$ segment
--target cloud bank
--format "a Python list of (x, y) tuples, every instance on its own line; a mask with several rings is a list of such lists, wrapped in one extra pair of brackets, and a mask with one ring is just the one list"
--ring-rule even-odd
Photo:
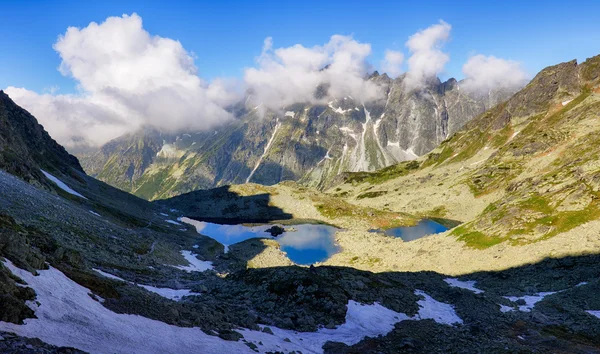
[(78, 84), (79, 94), (67, 95), (38, 94), (24, 89), (9, 87), (6, 91), (13, 99), (27, 108), (35, 115), (55, 139), (68, 146), (91, 144), (98, 145), (145, 124), (167, 131), (187, 129), (207, 129), (233, 118), (224, 108), (240, 98), (223, 79), (208, 84), (198, 77), (193, 58), (178, 41), (151, 35), (143, 29), (141, 16), (134, 14), (120, 17), (111, 17), (101, 24), (93, 23), (82, 29), (70, 27), (53, 46), (62, 59), (59, 70), (63, 75), (72, 77)]
[[(68, 147), (87, 146), (99, 146), (109, 140), (147, 125), (169, 132), (189, 130), (208, 130), (235, 118), (226, 109), (243, 99), (246, 92), (251, 94), (249, 103), (280, 112), (288, 105), (299, 102), (323, 102), (330, 98), (317, 95), (317, 88), (326, 88), (328, 96), (339, 97), (351, 96), (360, 102), (368, 102), (382, 97), (383, 93), (379, 86), (366, 77), (375, 70), (368, 60), (372, 52), (370, 44), (361, 42), (350, 36), (334, 35), (323, 45), (308, 47), (298, 44), (288, 47), (275, 48), (271, 37), (265, 39), (262, 51), (254, 67), (246, 68), (240, 80), (219, 78), (209, 82), (202, 80), (194, 63), (194, 56), (184, 48), (179, 41), (150, 34), (144, 29), (141, 17), (134, 13), (130, 16), (110, 17), (100, 24), (93, 22), (84, 28), (70, 27), (56, 42), (53, 47), (61, 59), (59, 70), (63, 75), (72, 77), (77, 84), (78, 93), (72, 94), (58, 94), (53, 86), (40, 94), (23, 88), (9, 87), (5, 90), (16, 102), (29, 110), (58, 142)], [(409, 90), (421, 89), (443, 71), (451, 56), (442, 49), (450, 37), (451, 26), (443, 20), (410, 36), (406, 43), (409, 54), (405, 64), (405, 54), (399, 51), (386, 50), (379, 69), (395, 78), (406, 71), (405, 88)], [(488, 90), (495, 87), (514, 87), (525, 84), (527, 77), (519, 63), (490, 56), (474, 55), (463, 67), (466, 90)]]
[(361, 43), (348, 36), (334, 35), (325, 45), (308, 48), (299, 44), (289, 47), (273, 49), (273, 42), (271, 37), (267, 38), (264, 42), (262, 53), (257, 60), (257, 68), (246, 68), (244, 76), (244, 81), (247, 87), (251, 89), (253, 102), (263, 105), (270, 109), (279, 110), (287, 105), (299, 102), (318, 102), (324, 99), (314, 96), (318, 85), (327, 85), (329, 95), (340, 97), (349, 95), (364, 102), (380, 97), (382, 93), (377, 85), (364, 79), (372, 69), (366, 59), (372, 53), (370, 44)]
[(467, 60), (462, 69), (465, 79), (462, 87), (474, 92), (482, 91), (486, 92), (495, 88), (519, 88), (525, 85), (528, 81), (529, 77), (519, 62), (498, 58), (494, 56), (474, 55)]

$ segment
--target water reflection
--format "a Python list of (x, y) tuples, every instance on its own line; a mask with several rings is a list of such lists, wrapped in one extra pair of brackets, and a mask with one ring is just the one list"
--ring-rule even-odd
[(193, 225), (200, 234), (211, 237), (225, 246), (225, 252), (227, 252), (229, 246), (251, 238), (269, 238), (277, 240), (280, 243), (282, 251), (285, 252), (290, 260), (297, 264), (306, 265), (324, 261), (340, 250), (336, 247), (334, 235), (337, 229), (331, 226), (324, 225), (302, 224), (284, 227), (288, 230), (280, 236), (275, 238), (265, 231), (273, 225), (248, 226), (240, 225), (224, 225), (194, 220), (189, 218), (183, 217), (180, 221)]
[(385, 234), (389, 236), (398, 237), (406, 241), (410, 241), (418, 239), (425, 236), (440, 233), (448, 230), (447, 227), (432, 220), (425, 219), (420, 221), (417, 225), (413, 226), (392, 228), (384, 231)]

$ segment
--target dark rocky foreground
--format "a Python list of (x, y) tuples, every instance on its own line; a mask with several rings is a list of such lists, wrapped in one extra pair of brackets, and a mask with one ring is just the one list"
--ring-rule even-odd
[(41, 354), (75, 354), (84, 353), (84, 352), (73, 348), (59, 347), (49, 345), (36, 338), (26, 338), (17, 336), (12, 333), (0, 332), (0, 352), (5, 353)]
[[(389, 309), (412, 316), (419, 311), (417, 289), (425, 292), (438, 301), (452, 305), (463, 323), (455, 326), (445, 325), (429, 320), (399, 322), (390, 333), (382, 337), (365, 339), (353, 346), (337, 343), (326, 343), (324, 350), (329, 353), (464, 352), (562, 352), (591, 353), (600, 352), (600, 320), (584, 312), (589, 309), (600, 309), (600, 256), (594, 255), (552, 260), (499, 272), (485, 272), (466, 275), (461, 279), (475, 281), (482, 294), (450, 286), (444, 281), (446, 276), (431, 272), (400, 272), (374, 273), (341, 267), (284, 267), (261, 269), (227, 268), (245, 260), (236, 257), (235, 250), (219, 261), (225, 276), (212, 272), (186, 273), (164, 264), (181, 262), (176, 257), (180, 247), (190, 247), (201, 235), (160, 224), (153, 212), (147, 214), (150, 219), (136, 227), (116, 217), (98, 217), (88, 212), (86, 202), (67, 200), (38, 189), (4, 173), (0, 173), (1, 196), (0, 253), (20, 267), (34, 272), (49, 263), (105, 300), (104, 306), (116, 312), (136, 314), (183, 327), (195, 326), (210, 334), (229, 340), (241, 338), (236, 328), (260, 329), (259, 325), (314, 332), (320, 325), (330, 329), (345, 322), (346, 305), (350, 299), (362, 303), (378, 302)], [(36, 298), (31, 289), (16, 284), (20, 282), (4, 267), (0, 267), (2, 308), (2, 320), (17, 323), (35, 315), (24, 302)], [(160, 287), (183, 288), (202, 294), (174, 302), (132, 284), (103, 277), (90, 268), (98, 268), (132, 282)], [(561, 291), (547, 297), (528, 312), (500, 312), (500, 305), (516, 307), (503, 296), (521, 296), (550, 291)], [(40, 352), (65, 351), (11, 336), (9, 349), (28, 344)], [(148, 249), (139, 250), (141, 237), (147, 238)], [(156, 224), (153, 230), (145, 227), (152, 219)], [(108, 234), (120, 237), (114, 244)]]

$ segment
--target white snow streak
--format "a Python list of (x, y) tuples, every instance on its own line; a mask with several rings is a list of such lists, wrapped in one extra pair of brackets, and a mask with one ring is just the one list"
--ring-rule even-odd
[(456, 287), (468, 290), (474, 292), (475, 294), (479, 294), (485, 292), (475, 287), (476, 283), (476, 281), (461, 281), (455, 278), (447, 278), (443, 280), (452, 287)]
[(520, 300), (525, 300), (525, 305), (520, 305), (518, 309), (523, 312), (529, 312), (534, 308), (535, 304), (543, 300), (546, 296), (551, 295), (557, 292), (541, 292), (534, 295), (528, 295), (519, 297), (513, 296), (505, 296), (505, 298), (512, 302), (516, 302)]
[(85, 199), (87, 199), (87, 198), (72, 189), (63, 182), (54, 176), (47, 172), (43, 170), (40, 171), (47, 177), (45, 178), (47, 178), (53, 182), (60, 188), (66, 192), (72, 195)]
[(279, 129), (281, 125), (278, 120), (278, 118), (273, 132), (265, 148), (263, 153), (257, 162), (255, 166), (248, 177), (247, 178), (245, 182), (249, 183), (251, 178), (262, 162), (262, 161), (264, 157), (267, 153), (275, 137), (277, 132)]
[(293, 118), (295, 116), (295, 112), (291, 111), (287, 111), (285, 114), (285, 116), (288, 116)]
[(177, 301), (181, 300), (184, 296), (197, 295), (202, 295), (194, 292), (188, 289), (182, 289), (160, 288), (156, 287), (147, 285), (140, 284), (136, 284), (106, 272), (93, 268), (94, 271), (98, 273), (107, 278), (115, 280), (122, 281), (127, 283), (136, 285), (145, 289), (149, 291), (157, 294), (168, 299)]

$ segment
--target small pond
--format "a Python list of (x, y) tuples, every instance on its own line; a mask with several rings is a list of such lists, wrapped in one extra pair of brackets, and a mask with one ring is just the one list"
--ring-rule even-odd
[(443, 232), (449, 229), (445, 226), (432, 220), (426, 219), (422, 219), (417, 225), (413, 226), (399, 227), (387, 229), (383, 231), (377, 230), (371, 230), (374, 232), (382, 232), (389, 236), (398, 237), (402, 239), (407, 242), (415, 240), (426, 236)]
[(253, 238), (269, 238), (277, 240), (281, 246), (281, 250), (286, 253), (289, 259), (297, 264), (304, 265), (308, 265), (324, 261), (340, 250), (335, 243), (335, 236), (336, 228), (328, 225), (308, 224), (302, 224), (287, 226), (283, 227), (287, 230), (278, 237), (273, 237), (270, 233), (265, 231), (274, 225), (247, 226), (243, 225), (225, 225), (199, 221), (184, 217), (179, 220), (196, 227), (198, 233), (212, 238), (224, 245), (227, 253), (228, 246)]

